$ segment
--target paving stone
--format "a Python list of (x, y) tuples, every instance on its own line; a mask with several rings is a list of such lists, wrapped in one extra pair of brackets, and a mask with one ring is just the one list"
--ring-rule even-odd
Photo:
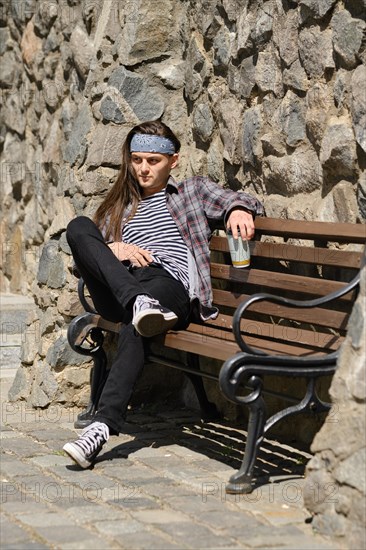
[(22, 498), (22, 494), (19, 490), (19, 484), (17, 484), (12, 480), (8, 480), (4, 478), (1, 481), (0, 486), (1, 498), (1, 502), (4, 507), (7, 503), (16, 502), (21, 502)]
[(132, 503), (137, 500), (140, 494), (140, 487), (136, 483), (132, 482), (128, 483), (127, 480), (125, 484), (120, 483), (116, 483), (110, 487), (104, 487), (100, 493), (100, 497), (103, 501), (112, 503), (115, 502), (130, 502)]
[(167, 432), (162, 430), (159, 432), (155, 432), (153, 429), (151, 432), (147, 431), (140, 432), (138, 435), (139, 440), (146, 442), (146, 444), (151, 445), (151, 440), (156, 441), (158, 441), (167, 437)]
[(227, 464), (221, 462), (217, 460), (211, 458), (211, 459), (207, 457), (207, 460), (203, 459), (199, 460), (195, 460), (191, 462), (192, 465), (197, 467), (198, 471), (200, 468), (206, 472), (213, 472), (216, 476), (222, 471), (224, 475), (224, 479), (228, 480), (231, 474), (233, 473), (232, 468), (229, 469)]
[(126, 498), (111, 500), (106, 500), (107, 504), (110, 504), (114, 506), (118, 506), (124, 509), (130, 510), (131, 509), (137, 509), (141, 510), (148, 509), (155, 509), (160, 508), (160, 505), (154, 500), (150, 498), (135, 498)]
[(19, 520), (23, 523), (31, 527), (56, 526), (69, 526), (73, 523), (68, 517), (58, 513), (46, 512), (40, 512), (42, 513), (24, 514), (25, 515), (18, 514), (16, 515)]
[(131, 520), (128, 516), (126, 519), (124, 518), (117, 520), (110, 521), (96, 522), (93, 525), (99, 532), (109, 536), (117, 536), (126, 534), (130, 533), (141, 532), (144, 528), (142, 524), (135, 520)]
[(205, 512), (200, 513), (199, 517), (200, 519), (200, 523), (206, 524), (206, 525), (219, 531), (227, 529), (231, 533), (231, 528), (235, 528), (243, 523), (248, 525), (250, 523), (253, 529), (256, 529), (257, 525), (260, 525), (251, 515), (243, 513), (232, 511), (224, 508), (221, 510), (209, 510)]
[(59, 441), (63, 441), (67, 442), (70, 438), (75, 439), (75, 433), (72, 433), (70, 430), (58, 428), (56, 429), (49, 429), (37, 430), (30, 432), (30, 435), (36, 439), (42, 442), (47, 442), (47, 443), (51, 440)]
[(94, 522), (99, 521), (104, 517), (109, 520), (120, 519), (121, 517), (121, 511), (110, 506), (105, 506), (97, 504), (85, 504), (81, 510), (78, 502), (73, 502), (73, 505), (68, 507), (66, 512), (68, 516), (75, 519), (76, 523), (81, 524)]
[(2, 442), (2, 448), (4, 452), (10, 452), (16, 455), (24, 458), (42, 454), (45, 450), (44, 446), (39, 443), (33, 441), (26, 438), (21, 438), (17, 439), (7, 439)]
[(267, 548), (276, 548), (276, 550), (280, 548), (288, 550), (292, 550), (296, 547), (296, 550), (335, 550), (336, 546), (330, 546), (326, 543), (324, 543), (316, 538), (316, 536), (307, 536), (299, 533), (294, 535), (289, 534), (285, 531), (281, 533), (277, 531), (274, 533), (272, 529), (272, 535), (263, 536), (261, 533), (245, 539), (245, 544), (250, 548), (256, 548), (260, 549)]
[(56, 495), (51, 499), (49, 501), (52, 506), (59, 510), (65, 510), (65, 513), (69, 511), (70, 507), (78, 507), (79, 510), (78, 515), (84, 514), (84, 509), (94, 504), (97, 505), (98, 503), (82, 496), (76, 496), (72, 493), (74, 488), (68, 488), (65, 492), (69, 492), (69, 496), (60, 496)]
[(181, 492), (179, 490), (179, 496), (170, 496), (167, 502), (171, 508), (179, 510), (187, 514), (192, 514), (198, 517), (199, 516), (201, 521), (201, 514), (210, 511), (216, 510), (222, 513), (223, 507), (223, 502), (219, 499), (210, 499), (205, 502), (200, 494), (182, 496)]
[(2, 548), (5, 550), (33, 550), (31, 549), (38, 550), (49, 549), (49, 546), (47, 546), (41, 543), (34, 541), (30, 541), (29, 539), (24, 542), (19, 542), (7, 544)]
[(1, 440), (6, 439), (12, 438), (16, 438), (20, 437), (18, 433), (14, 431), (13, 430), (13, 429), (8, 426), (3, 425), (0, 427), (1, 435)]
[(12, 544), (18, 548), (18, 544), (24, 544), (29, 541), (30, 538), (28, 533), (23, 529), (19, 526), (14, 523), (2, 514), (1, 517), (1, 546), (4, 550)]
[(46, 468), (60, 465), (63, 466), (69, 464), (70, 460), (64, 456), (53, 453), (54, 454), (47, 454), (43, 456), (34, 457), (30, 459), (31, 462), (42, 468)]
[(139, 457), (139, 462), (144, 464), (159, 471), (159, 470), (166, 469), (170, 470), (173, 468), (179, 468), (180, 464), (183, 469), (186, 463), (183, 462), (180, 458), (175, 455), (171, 455), (169, 456), (161, 456)]
[(235, 526), (231, 526), (230, 531), (231, 536), (236, 538), (239, 540), (244, 540), (246, 545), (252, 548), (274, 547), (282, 545), (288, 545), (292, 544), (293, 548), (297, 547), (295, 541), (304, 541), (307, 536), (294, 526), (278, 527), (275, 531), (273, 526), (263, 524), (254, 519), (252, 519), (246, 523), (244, 522), (240, 523)]
[(87, 540), (81, 540), (83, 541), (78, 540), (77, 543), (73, 542), (67, 543), (60, 543), (58, 547), (62, 550), (80, 550), (101, 549), (105, 550), (114, 549), (117, 547), (114, 545), (109, 545), (103, 538), (99, 539), (94, 536)]
[(176, 455), (185, 459), (192, 460), (196, 459), (198, 460), (202, 460), (209, 461), (209, 457), (205, 456), (198, 452), (183, 446), (181, 446), (177, 444), (173, 444), (166, 447), (165, 451)]
[(167, 524), (181, 522), (185, 522), (189, 521), (188, 516), (180, 512), (169, 510), (159, 509), (161, 510), (131, 511), (131, 515), (139, 521), (143, 523), (154, 524)]
[(99, 489), (106, 487), (111, 487), (115, 486), (116, 482), (101, 473), (101, 474), (95, 469), (82, 469), (76, 465), (72, 465), (68, 466), (59, 466), (49, 467), (50, 471), (62, 479), (82, 488), (82, 489), (89, 486)]
[[(108, 477), (115, 477), (119, 480), (122, 476), (125, 480), (126, 478), (126, 469), (133, 465), (134, 463), (128, 459), (124, 459), (121, 468), (121, 461), (115, 460), (117, 461), (106, 461), (104, 464), (98, 463), (98, 471), (100, 467), (100, 472)], [(123, 476), (121, 474), (122, 471)], [(127, 476), (128, 478), (128, 473)]]
[(108, 546), (104, 544), (104, 540), (97, 537), (91, 531), (78, 526), (68, 524), (67, 528), (64, 526), (57, 526), (37, 527), (36, 532), (52, 547), (52, 545), (58, 548), (85, 548), (92, 549), (107, 548)]
[(215, 533), (204, 526), (194, 523), (190, 520), (189, 522), (171, 522), (167, 524), (159, 524), (159, 529), (173, 537), (174, 540), (179, 544), (195, 548), (211, 548), (228, 547), (228, 536), (224, 537)]
[(168, 541), (152, 533), (143, 531), (138, 533), (130, 534), (124, 534), (123, 539), (121, 542), (124, 549), (129, 550), (145, 550), (148, 548), (152, 550), (166, 550), (173, 549), (182, 550), (182, 546), (177, 544), (173, 542)]
[(2, 489), (3, 492), (2, 497), (5, 502), (16, 500), (30, 505), (34, 502), (40, 503), (38, 502), (53, 500), (55, 493), (61, 492), (61, 484), (55, 481), (52, 477), (40, 474), (36, 475), (22, 476), (8, 482)]
[(3, 476), (9, 477), (13, 478), (14, 477), (25, 475), (30, 475), (33, 473), (35, 475), (40, 472), (36, 467), (31, 464), (23, 463), (19, 459), (5, 455), (1, 457), (1, 472)]
[(279, 509), (273, 504), (271, 509), (266, 508), (257, 515), (260, 516), (270, 523), (275, 526), (295, 524), (302, 524), (308, 516), (304, 511), (288, 507), (287, 508), (283, 507)]
[(5, 513), (13, 515), (15, 518), (18, 515), (23, 515), (37, 513), (46, 513), (50, 511), (50, 510), (47, 504), (42, 502), (32, 501), (31, 503), (23, 500), (22, 501), (21, 494), (19, 500), (6, 501), (1, 504), (2, 508)]
[(193, 492), (190, 487), (181, 485), (174, 482), (173, 480), (165, 479), (160, 483), (156, 482), (155, 480), (151, 483), (140, 486), (141, 492), (142, 493), (146, 492), (149, 496), (153, 496), (164, 500), (169, 499), (178, 495), (184, 497), (193, 497), (197, 496), (197, 493)]
[(138, 459), (151, 458), (155, 458), (160, 457), (169, 458), (173, 455), (174, 456), (179, 456), (175, 453), (172, 453), (169, 447), (165, 445), (157, 448), (152, 446), (146, 447), (142, 447), (136, 450), (133, 454), (133, 459), (140, 458)]

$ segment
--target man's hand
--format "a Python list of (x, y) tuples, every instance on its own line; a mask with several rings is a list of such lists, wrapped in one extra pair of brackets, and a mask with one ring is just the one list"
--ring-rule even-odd
[(238, 238), (238, 229), (239, 227), (241, 237), (248, 240), (252, 239), (254, 235), (255, 231), (254, 221), (252, 214), (245, 210), (239, 207), (232, 210), (228, 218), (227, 223), (227, 229), (231, 229), (234, 239)]
[(149, 265), (153, 260), (152, 256), (148, 251), (141, 248), (136, 245), (126, 243), (122, 242), (113, 242), (108, 245), (117, 258), (121, 261), (129, 260), (133, 266), (138, 267), (143, 267)]

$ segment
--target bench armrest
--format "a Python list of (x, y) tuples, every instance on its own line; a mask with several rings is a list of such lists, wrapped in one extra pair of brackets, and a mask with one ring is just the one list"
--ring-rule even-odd
[(255, 294), (242, 302), (237, 308), (233, 317), (233, 332), (237, 343), (242, 351), (252, 355), (263, 356), (269, 355), (257, 348), (253, 348), (245, 342), (243, 335), (240, 329), (240, 322), (246, 310), (254, 303), (262, 301), (266, 301), (284, 305), (285, 306), (299, 308), (313, 308), (337, 299), (356, 289), (359, 285), (360, 279), (360, 271), (349, 283), (342, 288), (327, 295), (319, 298), (308, 300), (295, 300), (267, 293), (261, 293)]

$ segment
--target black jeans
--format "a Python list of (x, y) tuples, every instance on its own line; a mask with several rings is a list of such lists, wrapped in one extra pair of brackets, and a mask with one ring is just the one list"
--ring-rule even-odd
[(100, 315), (111, 321), (125, 323), (120, 332), (117, 352), (101, 396), (95, 420), (106, 423), (114, 434), (121, 432), (128, 404), (137, 380), (144, 366), (144, 349), (145, 339), (136, 332), (132, 324), (132, 311), (134, 300), (138, 294), (147, 294), (158, 300), (162, 305), (175, 313), (178, 319), (175, 329), (185, 328), (189, 324), (190, 302), (188, 294), (182, 283), (175, 279), (161, 267), (156, 265), (129, 270), (114, 254), (105, 242), (101, 233), (95, 224), (89, 218), (81, 216), (71, 221), (68, 226), (66, 236), (73, 255), (76, 266), (89, 291), (96, 309)]

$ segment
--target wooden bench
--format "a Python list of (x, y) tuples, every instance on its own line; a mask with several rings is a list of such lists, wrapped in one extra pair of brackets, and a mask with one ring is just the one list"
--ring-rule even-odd
[[(251, 268), (237, 269), (231, 266), (226, 237), (214, 236), (211, 241), (211, 272), (214, 289), (214, 303), (221, 309), (217, 319), (204, 324), (192, 323), (185, 331), (171, 331), (152, 340), (161, 345), (161, 353), (148, 354), (148, 360), (184, 371), (190, 378), (195, 388), (201, 408), (202, 417), (209, 420), (217, 417), (217, 407), (207, 399), (202, 379), (217, 380), (224, 395), (232, 402), (249, 406), (248, 433), (242, 467), (230, 479), (226, 489), (230, 493), (247, 493), (253, 490), (255, 461), (263, 438), (272, 427), (283, 418), (306, 411), (316, 413), (329, 410), (330, 406), (318, 397), (315, 383), (317, 378), (334, 373), (340, 345), (345, 337), (348, 319), (358, 291), (361, 267), (365, 262), (365, 252), (361, 249), (366, 240), (366, 225), (301, 221), (258, 217), (256, 221), (256, 238), (251, 243)], [(68, 332), (69, 343), (75, 351), (93, 357), (94, 365), (91, 383), (91, 399), (86, 411), (80, 414), (75, 426), (81, 428), (92, 421), (107, 373), (107, 363), (103, 345), (103, 332), (119, 333), (120, 325), (109, 322), (99, 316), (85, 297), (83, 282), (79, 280), (79, 297), (86, 311), (71, 322)], [(267, 418), (264, 396), (272, 391), (268, 383), (274, 376), (302, 378), (306, 380), (304, 397), (297, 400), (291, 395), (280, 395), (287, 403), (282, 410)], [(199, 356), (220, 360), (218, 372), (200, 371)], [(186, 352), (186, 359), (184, 363), (169, 359), (163, 354), (167, 347)]]

